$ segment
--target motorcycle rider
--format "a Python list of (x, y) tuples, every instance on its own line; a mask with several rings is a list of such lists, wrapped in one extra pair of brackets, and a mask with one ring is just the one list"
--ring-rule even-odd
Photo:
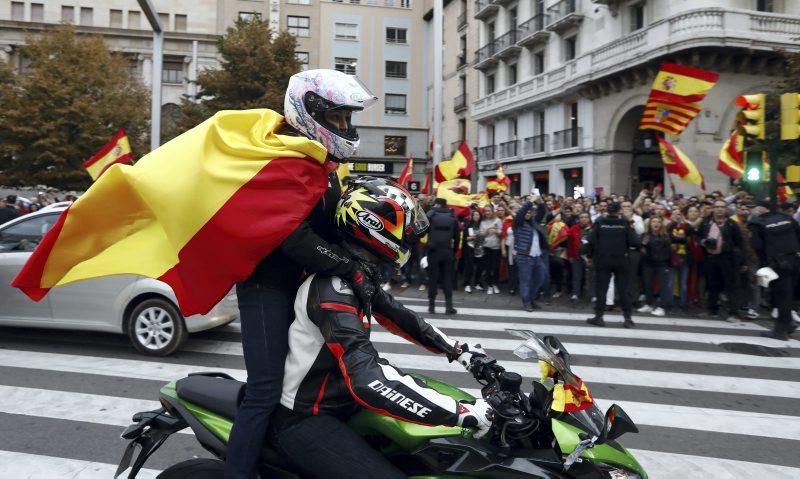
[[(271, 420), (269, 439), (305, 476), (322, 478), (353, 477), (405, 477), (402, 472), (347, 426), (345, 421), (363, 406), (380, 414), (419, 424), (476, 427), (476, 438), (485, 434), (491, 426), (491, 409), (483, 399), (477, 399), (475, 403), (459, 402), (428, 387), (420, 381), (404, 374), (380, 357), (370, 341), (370, 316), (366, 315), (349, 285), (336, 275), (319, 273), (309, 276), (299, 288), (295, 302), (295, 319), (289, 330), (290, 351), (286, 359), (281, 401)], [(383, 261), (399, 268), (409, 259), (410, 237), (421, 237), (429, 228), (427, 218), (406, 190), (394, 182), (373, 178), (360, 178), (351, 183), (339, 203), (336, 214), (336, 226), (345, 247), (360, 262), (372, 265)], [(473, 356), (483, 354), (479, 347), (458, 343), (397, 302), (386, 291), (379, 291), (372, 297), (372, 315), (384, 328), (433, 352), (446, 355), (467, 367)]]
[(243, 352), (247, 373), (247, 386), (232, 429), (227, 451), (225, 478), (250, 479), (255, 478), (259, 452), (268, 426), (269, 418), (279, 400), (284, 370), (283, 366), (288, 350), (287, 334), (293, 317), (292, 304), (304, 272), (323, 272), (337, 275), (346, 281), (362, 303), (369, 304), (369, 298), (376, 289), (369, 275), (348, 252), (335, 244), (334, 212), (341, 193), (335, 170), (338, 162), (345, 161), (354, 153), (359, 144), (358, 132), (351, 122), (351, 114), (373, 105), (377, 99), (357, 78), (332, 70), (308, 70), (291, 76), (286, 93), (284, 107), (285, 120), (278, 133), (284, 135), (301, 135), (321, 143), (328, 152), (328, 161), (319, 174), (328, 174), (328, 189), (302, 224), (277, 248), (257, 265), (250, 277), (236, 287), (240, 314)]

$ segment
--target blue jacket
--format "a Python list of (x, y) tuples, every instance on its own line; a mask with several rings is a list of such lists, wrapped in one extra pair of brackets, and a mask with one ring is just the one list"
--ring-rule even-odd
[(519, 255), (529, 255), (534, 233), (539, 235), (539, 245), (544, 255), (549, 252), (547, 236), (540, 226), (538, 222), (545, 214), (544, 205), (538, 205), (536, 215), (526, 222), (525, 217), (526, 213), (532, 209), (533, 205), (531, 202), (526, 202), (519, 210), (516, 215), (513, 222), (514, 232), (514, 246), (515, 252)]

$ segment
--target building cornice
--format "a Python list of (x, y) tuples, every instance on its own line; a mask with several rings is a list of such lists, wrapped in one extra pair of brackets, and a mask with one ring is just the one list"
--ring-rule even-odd
[[(108, 38), (123, 39), (137, 39), (152, 40), (152, 30), (144, 30), (106, 27), (84, 26), (77, 25), (74, 26), (76, 33), (85, 35), (98, 34)], [(0, 29), (7, 30), (14, 30), (32, 33), (40, 33), (46, 30), (50, 30), (58, 27), (58, 24), (48, 23), (5, 20), (0, 20)], [(219, 39), (221, 35), (184, 32), (164, 31), (164, 39), (171, 41), (195, 41), (211, 43), (216, 43)]]

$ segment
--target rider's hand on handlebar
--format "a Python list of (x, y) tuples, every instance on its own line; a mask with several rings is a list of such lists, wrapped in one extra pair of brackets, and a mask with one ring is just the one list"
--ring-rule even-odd
[(471, 363), (474, 357), (487, 356), (486, 352), (482, 348), (480, 344), (458, 343), (456, 347), (456, 353), (449, 357), (450, 361), (457, 360), (468, 372), (470, 370)]
[(353, 272), (344, 278), (351, 287), (358, 300), (365, 315), (370, 316), (371, 314), (371, 304), (372, 296), (376, 293), (377, 289), (372, 279), (366, 271), (359, 267), (358, 267), (353, 270)]
[(477, 430), (473, 435), (474, 438), (479, 439), (486, 435), (489, 431), (492, 425), (493, 410), (485, 400), (481, 399), (476, 399), (474, 404), (462, 402), (458, 404), (458, 426), (465, 427), (475, 427)]

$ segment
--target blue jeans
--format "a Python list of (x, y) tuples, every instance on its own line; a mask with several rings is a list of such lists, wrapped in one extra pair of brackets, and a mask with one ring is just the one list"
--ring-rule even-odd
[(544, 283), (546, 277), (548, 266), (545, 255), (534, 257), (522, 255), (517, 255), (515, 258), (519, 275), (519, 286), (520, 296), (524, 308), (533, 304), (536, 298), (538, 292)]
[(243, 400), (237, 412), (227, 447), (225, 479), (252, 479), (256, 477), (258, 460), (271, 415), (280, 400), (286, 357), (288, 353), (288, 330), (294, 316), (293, 311), (295, 288), (271, 286), (253, 282), (237, 284), (237, 294), (240, 313), (243, 352), (247, 373), (247, 382)]
[(654, 286), (654, 277), (658, 275), (660, 283), (660, 302), (658, 306), (666, 308), (671, 307), (672, 303), (673, 289), (673, 269), (668, 266), (651, 266), (647, 264), (643, 266), (643, 278), (647, 304), (653, 307), (656, 306)]

